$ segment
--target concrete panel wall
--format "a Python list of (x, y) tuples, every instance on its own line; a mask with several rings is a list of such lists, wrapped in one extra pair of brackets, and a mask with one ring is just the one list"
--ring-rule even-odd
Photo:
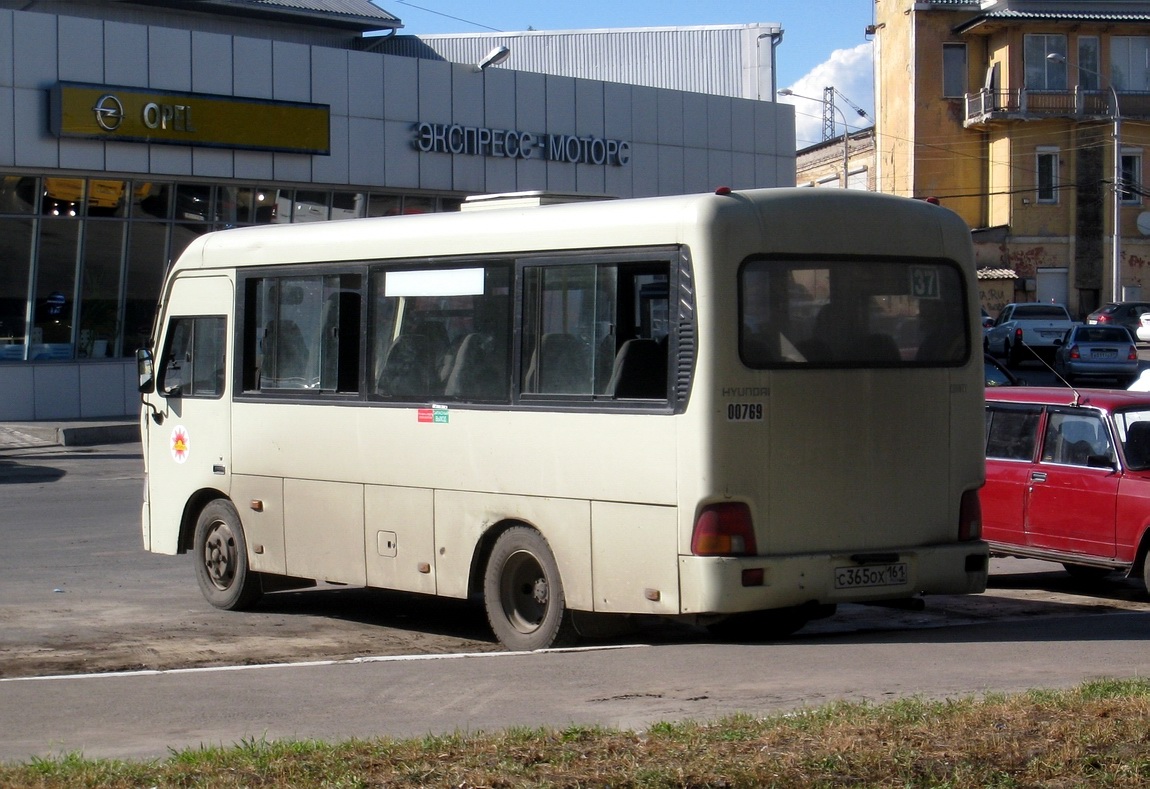
[[(535, 189), (605, 193), (621, 197), (665, 193), (729, 180), (728, 154), (740, 152), (778, 159), (782, 167), (755, 162), (746, 185), (771, 186), (776, 182), (755, 183), (760, 173), (788, 172), (793, 158), (793, 117), (773, 103), (500, 69), (480, 72), (470, 65), (321, 47), (298, 43), (38, 13), (0, 11), (0, 43), (13, 55), (0, 60), (0, 164), (19, 168), (220, 179), (265, 180), (404, 189), (418, 188), (457, 194)], [(61, 80), (327, 104), (332, 108), (332, 153), (322, 156), (54, 138), (47, 130), (47, 90)], [(639, 173), (634, 161), (626, 167), (432, 152), (423, 154), (414, 148), (414, 123), (422, 122), (630, 140), (638, 153), (647, 144), (657, 149), (638, 154), (648, 171)], [(683, 173), (671, 172), (682, 161)]]
[(134, 358), (101, 362), (58, 362), (31, 364), (7, 363), (0, 365), (0, 422), (132, 416), (138, 412), (140, 403), (136, 385), (136, 367)]

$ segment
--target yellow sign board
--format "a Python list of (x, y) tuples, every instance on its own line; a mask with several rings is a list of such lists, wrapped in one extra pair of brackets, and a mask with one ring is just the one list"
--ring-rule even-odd
[(51, 89), (50, 123), (52, 133), (64, 137), (288, 152), (328, 155), (330, 151), (330, 109), (328, 105), (231, 97), (219, 95), (175, 92), (90, 84), (61, 82)]

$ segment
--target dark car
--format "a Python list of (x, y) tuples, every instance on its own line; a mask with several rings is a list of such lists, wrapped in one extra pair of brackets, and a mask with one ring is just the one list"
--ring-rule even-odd
[(1105, 324), (1125, 326), (1134, 337), (1140, 322), (1141, 313), (1150, 312), (1150, 302), (1132, 301), (1126, 302), (1110, 303), (1089, 314), (1086, 319), (1086, 324)]
[(994, 357), (988, 354), (984, 354), (985, 382), (986, 387), (1011, 386), (1024, 385), (1024, 381), (1016, 376)]
[(1068, 330), (1063, 338), (1057, 342), (1053, 363), (1053, 370), (1072, 386), (1076, 381), (1086, 378), (1102, 378), (1116, 380), (1121, 387), (1126, 387), (1139, 376), (1139, 359), (1135, 342), (1130, 332), (1123, 325), (1097, 324), (1091, 325), (1079, 324)]
[(986, 390), (986, 483), (980, 492), (984, 536), (993, 554), (1034, 558), (1062, 563), (1070, 574), (1081, 578), (1102, 577), (1115, 569), (1150, 582), (1150, 562), (1145, 559), (1150, 540), (1150, 392), (1042, 387), (1000, 387)]

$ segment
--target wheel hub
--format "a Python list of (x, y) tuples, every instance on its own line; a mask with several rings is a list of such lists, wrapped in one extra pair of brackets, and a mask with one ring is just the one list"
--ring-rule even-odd
[(531, 596), (535, 603), (542, 606), (546, 606), (549, 596), (548, 587), (546, 579), (541, 577), (536, 579), (531, 590)]
[(218, 524), (211, 531), (205, 541), (203, 560), (209, 576), (212, 581), (219, 589), (224, 590), (229, 587), (234, 577), (234, 540), (227, 526), (223, 524)]

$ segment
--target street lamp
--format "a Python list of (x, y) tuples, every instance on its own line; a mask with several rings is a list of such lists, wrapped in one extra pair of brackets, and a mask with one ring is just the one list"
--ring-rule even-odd
[[(804, 99), (818, 102), (837, 111), (842, 119), (843, 129), (843, 165), (842, 188), (847, 189), (849, 173), (849, 131), (845, 115), (842, 110), (833, 102), (833, 94), (838, 93), (842, 96), (834, 87), (825, 89), (832, 94), (830, 99), (806, 96), (799, 94), (788, 88), (782, 89), (777, 92), (779, 96), (786, 96)], [(865, 111), (851, 103), (861, 117), (867, 118)]]
[[(1121, 302), (1121, 249), (1122, 245), (1121, 230), (1122, 182), (1121, 157), (1121, 120), (1118, 94), (1111, 80), (1108, 85), (1113, 101), (1113, 178), (1112, 263), (1111, 280), (1112, 302)], [(1050, 62), (1067, 63), (1067, 58), (1059, 53), (1051, 53), (1046, 56)], [(1105, 79), (1101, 73), (1080, 65), (1078, 69), (1093, 74), (1101, 79)]]

